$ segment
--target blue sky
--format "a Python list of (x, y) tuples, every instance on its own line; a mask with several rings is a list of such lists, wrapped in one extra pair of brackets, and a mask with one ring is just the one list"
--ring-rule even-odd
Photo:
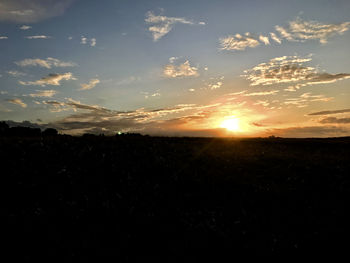
[(317, 137), (350, 135), (350, 97), (349, 93), (350, 73), (349, 45), (350, 41), (350, 1), (133, 1), (45, 0), (0, 0), (0, 119), (19, 122), (27, 120), (43, 127), (52, 126), (64, 133), (78, 134), (88, 132), (112, 134), (119, 131), (134, 131), (151, 134), (217, 136), (255, 136), (276, 135), (292, 137)]

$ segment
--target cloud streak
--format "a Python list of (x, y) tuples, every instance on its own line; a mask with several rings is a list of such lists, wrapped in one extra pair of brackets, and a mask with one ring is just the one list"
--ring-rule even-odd
[(340, 110), (324, 111), (316, 112), (308, 114), (309, 116), (320, 115), (330, 115), (334, 114), (349, 113), (350, 111), (350, 109), (342, 109)]
[(12, 71), (7, 71), (8, 74), (14, 77), (26, 76), (26, 73), (21, 72), (14, 70), (10, 70)]
[[(50, 111), (55, 112), (73, 110), (76, 112), (56, 122), (49, 124), (61, 131), (73, 134), (80, 134), (85, 132), (113, 134), (119, 131), (126, 132), (131, 131), (151, 133), (156, 133), (169, 132), (169, 130), (175, 130), (180, 131), (179, 126), (187, 124), (191, 122), (200, 120), (208, 117), (207, 111), (216, 108), (219, 104), (206, 105), (202, 106), (193, 104), (180, 104), (173, 107), (150, 110), (143, 109), (143, 108), (131, 111), (118, 111), (107, 109), (97, 105), (88, 105), (72, 99), (68, 99), (64, 102), (56, 101), (44, 101), (43, 104), (50, 106)], [(196, 112), (180, 117), (170, 118), (175, 114), (189, 112)]]
[(61, 61), (58, 59), (50, 57), (46, 58), (48, 59), (42, 59), (36, 58), (26, 59), (19, 61), (15, 62), (15, 64), (22, 67), (35, 66), (43, 67), (49, 69), (50, 69), (53, 67), (72, 67), (76, 66), (76, 64), (72, 62), (67, 62)]
[(98, 79), (92, 79), (88, 82), (90, 83), (84, 84), (80, 84), (81, 88), (78, 90), (89, 90), (93, 88), (99, 83), (100, 83), (100, 80)]
[(47, 85), (60, 86), (62, 80), (76, 80), (73, 75), (72, 73), (68, 72), (69, 73), (59, 74), (53, 73), (36, 81), (30, 81), (28, 82), (20, 81), (18, 82), (22, 85), (32, 85), (45, 86)]
[(8, 99), (7, 101), (10, 103), (21, 106), (22, 108), (26, 108), (27, 106), (27, 104), (22, 101), (22, 100), (18, 98), (13, 98), (15, 99)]
[(24, 25), (23, 25), (19, 28), (22, 30), (28, 30), (32, 28), (32, 26)]
[(28, 95), (31, 97), (52, 97), (57, 94), (57, 91), (53, 90), (35, 90), (38, 92), (30, 94)]
[(320, 123), (325, 124), (350, 124), (350, 119), (349, 117), (347, 118), (328, 117), (326, 118), (325, 118), (321, 120), (320, 119)]
[(51, 36), (41, 35), (35, 35), (31, 36), (27, 36), (24, 38), (29, 39), (47, 39), (51, 38)]

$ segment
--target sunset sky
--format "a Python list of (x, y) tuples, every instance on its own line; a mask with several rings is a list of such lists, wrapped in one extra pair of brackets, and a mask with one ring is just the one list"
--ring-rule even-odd
[(316, 137), (350, 136), (350, 0), (281, 1), (191, 0), (163, 1), (103, 0), (0, 0), (0, 120), (7, 120), (45, 127), (53, 127), (66, 134), (98, 133), (113, 134), (120, 132), (139, 132), (145, 134), (191, 136), (253, 136)]

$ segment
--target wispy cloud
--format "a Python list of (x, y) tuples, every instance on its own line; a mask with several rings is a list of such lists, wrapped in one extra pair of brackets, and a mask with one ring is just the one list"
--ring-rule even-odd
[(213, 84), (209, 84), (209, 88), (212, 90), (218, 89), (221, 88), (222, 84), (223, 86), (223, 82), (221, 81), (219, 81)]
[(9, 38), (6, 36), (0, 36), (0, 40), (4, 40)]
[(189, 61), (188, 60), (181, 64), (180, 65), (170, 64), (166, 65), (163, 70), (163, 74), (164, 76), (169, 78), (186, 77), (199, 77), (198, 68), (194, 67), (191, 66)]
[[(169, 129), (178, 129), (179, 126), (187, 124), (194, 121), (199, 121), (206, 118), (208, 115), (206, 111), (217, 108), (218, 104), (208, 105), (180, 104), (173, 107), (147, 110), (143, 108), (131, 111), (118, 111), (107, 109), (97, 105), (88, 105), (72, 99), (68, 99), (64, 102), (56, 101), (44, 101), (43, 104), (50, 106), (50, 111), (55, 112), (70, 110), (77, 112), (51, 124), (51, 126), (68, 133), (74, 134), (88, 132), (114, 134), (119, 131), (127, 132), (128, 131), (144, 131), (149, 133), (169, 132)], [(172, 117), (179, 113), (183, 113), (186, 115), (181, 117)], [(153, 93), (154, 97), (160, 96), (158, 93)]]
[(272, 32), (270, 32), (271, 39), (272, 39), (279, 44), (283, 43), (282, 42), (280, 38), (278, 38), (276, 34)]
[(10, 70), (12, 71), (7, 71), (8, 74), (14, 77), (26, 76), (26, 73), (21, 72), (14, 70)]
[[(145, 21), (146, 23), (151, 25), (148, 29), (152, 34), (154, 42), (155, 41), (157, 41), (170, 32), (173, 28), (175, 24), (188, 24), (192, 25), (196, 23), (191, 21), (184, 18), (178, 17), (169, 17), (160, 15), (156, 15), (151, 11), (150, 11), (146, 13), (146, 17)], [(200, 22), (199, 25), (205, 25), (205, 22)]]
[(31, 36), (27, 36), (24, 38), (29, 39), (47, 39), (51, 38), (51, 36), (41, 35), (35, 35)]
[(270, 45), (269, 37), (261, 35), (259, 36), (259, 40), (265, 44), (266, 45)]
[(271, 95), (275, 95), (280, 91), (278, 90), (273, 90), (269, 91), (255, 92), (244, 94), (242, 95), (244, 96), (262, 96)]
[(37, 0), (33, 1), (19, 0), (1, 0), (0, 7), (0, 21), (7, 21), (19, 23), (29, 23), (36, 22), (53, 17), (57, 16), (62, 15), (65, 11), (71, 4), (74, 0)]
[(287, 137), (297, 138), (298, 137), (331, 137), (348, 136), (350, 131), (350, 129), (344, 127), (340, 127), (327, 125), (327, 126), (323, 125), (321, 126), (310, 126), (298, 127), (280, 128), (270, 129), (268, 134), (272, 134), (276, 136)]
[(15, 64), (22, 67), (31, 66), (38, 66), (50, 69), (53, 67), (72, 67), (76, 66), (76, 64), (72, 62), (67, 62), (61, 61), (58, 59), (57, 59), (49, 57), (46, 59), (41, 59), (37, 58), (25, 59), (21, 61), (15, 62)]
[(34, 97), (52, 97), (57, 94), (57, 91), (53, 90), (35, 90), (38, 92), (30, 94), (29, 95), (29, 96)]
[(330, 117), (326, 117), (328, 118), (325, 118), (321, 120), (320, 119), (320, 123), (325, 124), (350, 124), (350, 119), (349, 117), (345, 118)]
[(306, 63), (312, 61), (311, 57), (303, 58), (296, 56), (284, 56), (272, 59), (266, 63), (262, 63), (256, 66), (251, 69), (245, 71), (246, 75), (243, 75), (246, 79), (250, 81), (252, 86), (259, 85), (269, 85), (276, 84), (297, 82), (301, 82), (300, 86), (320, 84), (329, 83), (344, 79), (350, 78), (350, 73), (341, 73), (337, 74), (323, 73), (318, 72), (316, 68), (306, 65)]
[(87, 38), (83, 36), (81, 38), (81, 42), (80, 43), (85, 45), (86, 43), (87, 45)]
[(340, 109), (342, 110), (337, 110), (321, 111), (308, 114), (309, 115), (311, 116), (316, 115), (330, 115), (334, 114), (349, 113), (350, 111), (350, 109)]
[(10, 103), (18, 105), (22, 107), (22, 108), (26, 108), (27, 106), (27, 104), (22, 101), (22, 100), (18, 98), (13, 98), (15, 99), (8, 99), (7, 101)]
[(78, 90), (89, 90), (93, 88), (99, 83), (100, 83), (100, 80), (98, 79), (92, 79), (88, 82), (90, 83), (84, 84), (80, 84), (81, 88)]
[(248, 47), (252, 48), (256, 47), (261, 44), (260, 43), (257, 38), (253, 37), (248, 31), (243, 37), (241, 34), (237, 34), (234, 36), (229, 36), (222, 38), (219, 39), (222, 51), (223, 50), (244, 50)]
[(32, 26), (24, 25), (20, 26), (22, 27), (18, 27), (22, 30), (28, 30), (32, 28)]
[(49, 85), (58, 86), (62, 83), (59, 83), (63, 80), (76, 80), (73, 75), (73, 74), (69, 72), (67, 73), (59, 74), (53, 73), (36, 81), (31, 81), (27, 82), (21, 81), (18, 82), (22, 85), (33, 85), (44, 86)]
[[(279, 36), (274, 32), (270, 32), (270, 36), (273, 41), (281, 45), (283, 39), (290, 41), (298, 41), (302, 42), (311, 39), (315, 39), (319, 40), (323, 44), (327, 43), (329, 38), (335, 35), (341, 35), (350, 29), (350, 22), (345, 22), (338, 24), (322, 24), (318, 22), (314, 21), (305, 21), (298, 17), (293, 21), (289, 22), (289, 27), (283, 27), (276, 24), (275, 29), (278, 32)], [(266, 45), (270, 45), (270, 40), (268, 36), (260, 35), (256, 36), (248, 32), (243, 35), (239, 34), (231, 35), (219, 39), (222, 50), (238, 50), (242, 51), (249, 47), (250, 48), (254, 48), (258, 46), (262, 43)]]
[(310, 102), (326, 102), (330, 101), (334, 99), (333, 97), (326, 97), (326, 96), (322, 94), (318, 95), (312, 95), (311, 91), (307, 93), (304, 93), (298, 97), (294, 98), (288, 98), (282, 103), (289, 106), (293, 105), (299, 108), (307, 107), (308, 106)]
[(337, 24), (322, 24), (316, 21), (305, 21), (298, 17), (294, 20), (289, 22), (289, 24), (287, 27), (277, 26), (275, 28), (279, 33), (282, 37), (290, 41), (303, 41), (313, 39), (317, 39), (323, 44), (327, 43), (329, 38), (335, 35), (341, 35), (345, 32), (349, 30), (350, 26), (350, 22), (345, 22)]
[(96, 38), (92, 38), (90, 41), (90, 46), (95, 47), (96, 45)]

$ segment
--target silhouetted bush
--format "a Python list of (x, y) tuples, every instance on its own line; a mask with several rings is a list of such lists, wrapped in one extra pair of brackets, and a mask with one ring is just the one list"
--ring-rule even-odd
[(8, 132), (7, 130), (9, 136), (26, 137), (40, 137), (41, 135), (41, 129), (37, 128), (21, 127), (13, 127), (9, 129), (8, 128)]
[(56, 136), (58, 135), (58, 131), (56, 129), (52, 128), (48, 128), (46, 129), (42, 132), (43, 137), (44, 136)]
[(0, 121), (0, 137), (2, 134), (2, 136), (6, 134), (9, 128), (8, 124), (6, 122), (2, 121), (1, 123)]

